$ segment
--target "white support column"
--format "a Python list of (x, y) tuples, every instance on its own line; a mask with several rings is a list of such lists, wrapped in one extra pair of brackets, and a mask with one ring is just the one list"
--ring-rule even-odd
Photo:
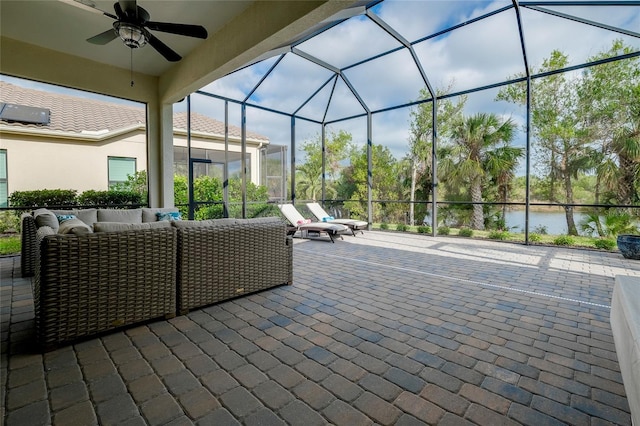
[(147, 149), (148, 153), (147, 164), (147, 169), (149, 192), (149, 207), (174, 207), (173, 174), (173, 106), (169, 104), (160, 105), (151, 101), (147, 106)]

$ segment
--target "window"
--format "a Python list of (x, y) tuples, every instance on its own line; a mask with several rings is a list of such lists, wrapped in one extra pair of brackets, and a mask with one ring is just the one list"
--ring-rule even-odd
[(129, 175), (134, 176), (136, 172), (136, 158), (116, 157), (108, 157), (108, 180), (109, 188), (113, 187), (116, 184), (126, 182)]
[(0, 207), (8, 207), (8, 187), (7, 164), (7, 149), (1, 149), (0, 152)]

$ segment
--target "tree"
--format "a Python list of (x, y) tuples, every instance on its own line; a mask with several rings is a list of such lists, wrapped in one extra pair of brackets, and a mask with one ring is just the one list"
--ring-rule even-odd
[[(532, 131), (535, 141), (532, 145), (539, 160), (540, 169), (549, 179), (549, 195), (550, 201), (563, 203), (569, 235), (578, 235), (573, 213), (574, 199), (572, 181), (581, 172), (592, 170), (595, 164), (594, 153), (584, 128), (580, 126), (581, 120), (579, 112), (577, 96), (578, 80), (567, 73), (560, 73), (531, 81), (531, 117)], [(522, 104), (526, 103), (526, 89), (523, 82), (502, 88), (498, 94), (497, 99)], [(569, 57), (555, 49), (535, 73), (544, 72), (561, 69), (567, 66)], [(558, 193), (558, 185), (563, 191), (562, 197)]]
[[(303, 163), (296, 167), (296, 184), (298, 192), (298, 198), (302, 198), (312, 200), (316, 200), (322, 189), (322, 145), (321, 136), (317, 135), (314, 139), (305, 141), (302, 146), (305, 156)], [(338, 133), (331, 132), (325, 139), (325, 186), (328, 192), (335, 194), (335, 182), (342, 167), (341, 163), (347, 158), (352, 138), (351, 134), (341, 129)]]
[(511, 119), (502, 122), (496, 114), (479, 113), (472, 116), (466, 117), (463, 121), (456, 124), (452, 131), (452, 157), (444, 162), (448, 178), (459, 186), (468, 188), (471, 200), (473, 204), (472, 229), (484, 230), (483, 197), (483, 187), (492, 177), (497, 180), (512, 176), (517, 165), (517, 160), (523, 153), (522, 149), (510, 147), (509, 143), (513, 140), (516, 127)]
[[(383, 200), (398, 200), (397, 190), (398, 186), (397, 172), (398, 162), (387, 147), (377, 144), (372, 144), (372, 162), (373, 172), (372, 195), (373, 199), (380, 200), (380, 210), (374, 208), (374, 221), (398, 221), (398, 208), (397, 203), (387, 203)], [(338, 197), (349, 201), (345, 202), (345, 207), (350, 210), (351, 217), (367, 218), (367, 201), (368, 197), (367, 182), (367, 145), (360, 147), (353, 147), (350, 156), (351, 161), (349, 166), (344, 169), (338, 183)]]
[[(433, 101), (420, 104), (409, 113), (411, 117), (408, 159), (411, 165), (410, 197), (409, 224), (415, 224), (415, 214), (414, 203), (417, 192), (421, 193), (426, 201), (430, 198), (432, 185), (432, 160), (433, 122), (432, 118), (433, 108)], [(437, 100), (437, 125), (438, 135), (444, 139), (449, 135), (453, 124), (461, 119), (462, 111), (467, 100), (467, 96), (460, 96), (455, 103), (451, 99)], [(431, 97), (427, 88), (422, 88), (419, 95), (419, 99), (427, 99)], [(450, 92), (451, 85), (446, 89), (437, 91), (437, 98)]]
[[(581, 83), (578, 88), (578, 100), (584, 123), (590, 137), (598, 146), (598, 158), (596, 192), (596, 204), (601, 202), (600, 195), (603, 190), (608, 192), (618, 204), (632, 204), (640, 201), (640, 62), (637, 57), (624, 60), (611, 62), (588, 68), (583, 71)], [(620, 40), (615, 40), (609, 50), (596, 54), (587, 60), (592, 62), (634, 52), (634, 48), (627, 46)]]

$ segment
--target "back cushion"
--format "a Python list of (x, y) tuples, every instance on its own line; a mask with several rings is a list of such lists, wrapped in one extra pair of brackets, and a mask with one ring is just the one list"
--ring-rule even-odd
[(142, 223), (142, 209), (121, 210), (111, 209), (99, 209), (97, 217), (98, 222), (109, 222), (132, 223)]
[(158, 220), (156, 213), (161, 212), (179, 212), (178, 208), (173, 207), (171, 208), (142, 208), (142, 222), (154, 222)]
[(97, 213), (97, 209), (93, 208), (88, 209), (83, 209), (61, 210), (51, 210), (56, 215), (73, 215), (75, 216), (87, 225), (91, 226), (98, 221)]
[(92, 208), (90, 209), (82, 209), (74, 210), (74, 215), (88, 225), (91, 226), (98, 221), (97, 214), (97, 209)]
[(47, 209), (43, 208), (43, 209), (34, 210), (33, 214), (36, 225), (39, 228), (43, 226), (47, 226), (51, 228), (57, 234), (59, 227), (59, 223), (57, 218), (55, 214), (51, 211)]

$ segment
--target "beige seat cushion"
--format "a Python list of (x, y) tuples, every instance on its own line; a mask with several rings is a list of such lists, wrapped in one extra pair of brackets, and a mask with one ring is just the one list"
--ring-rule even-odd
[(192, 228), (209, 227), (216, 226), (233, 225), (237, 223), (237, 219), (233, 218), (222, 218), (220, 219), (214, 219), (198, 221), (194, 220), (183, 220), (167, 222), (173, 224), (177, 229)]
[(98, 222), (94, 224), (94, 232), (112, 232), (133, 230), (146, 229), (171, 228), (171, 223), (167, 221), (161, 221), (157, 222), (137, 223), (108, 222)]
[(78, 235), (81, 234), (92, 233), (91, 227), (78, 218), (72, 218), (64, 221), (59, 224), (58, 234), (70, 234), (70, 233)]

